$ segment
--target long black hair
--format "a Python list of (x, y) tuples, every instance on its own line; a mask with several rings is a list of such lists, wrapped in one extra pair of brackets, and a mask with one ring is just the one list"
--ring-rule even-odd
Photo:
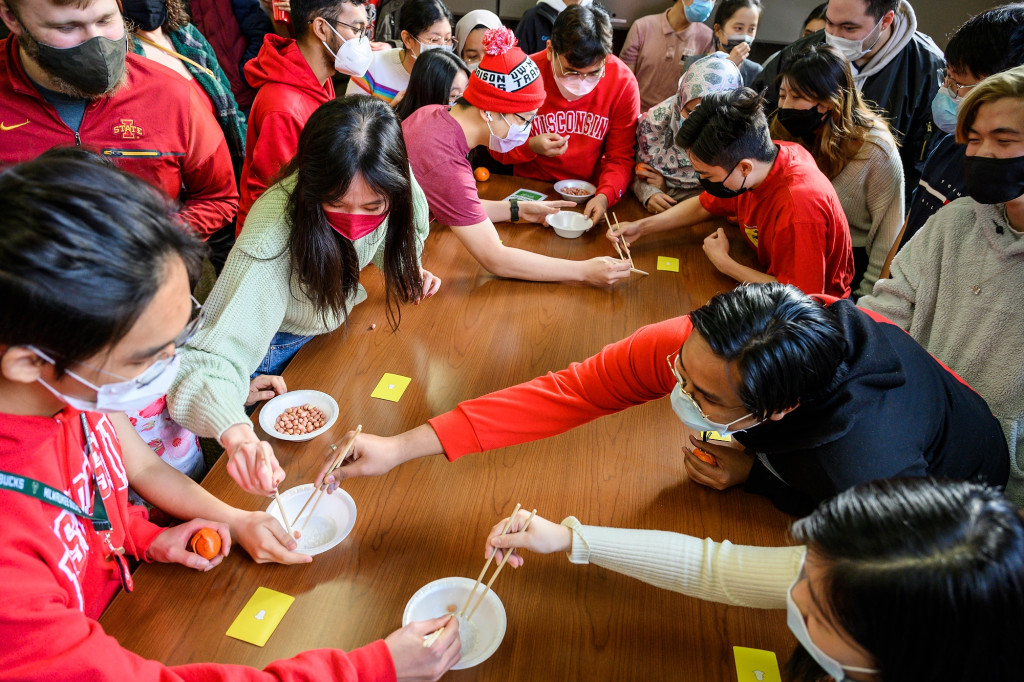
[(402, 121), (422, 106), (433, 104), (448, 104), (452, 83), (459, 70), (470, 76), (469, 68), (461, 58), (444, 50), (430, 50), (420, 55), (414, 64), (404, 98), (394, 110)]
[[(821, 504), (815, 512), (794, 524), (792, 533), (823, 566), (819, 596), (823, 595), (823, 614), (872, 656), (882, 680), (943, 682), (1012, 680), (1021, 678), (1017, 650), (1024, 627), (1024, 522), (1016, 509), (995, 489), (969, 482), (940, 482), (925, 478), (882, 480), (858, 485)], [(790, 662), (790, 679), (811, 681), (824, 676), (801, 647)]]
[(453, 28), (455, 24), (453, 15), (447, 6), (440, 0), (409, 0), (402, 5), (400, 10), (399, 27), (399, 34), (404, 31), (409, 33), (412, 38), (416, 39), (428, 28), (439, 21), (446, 19)]
[(171, 259), (181, 258), (193, 282), (197, 279), (205, 247), (178, 217), (171, 203), (145, 181), (118, 169), (100, 157), (77, 147), (53, 149), (30, 161), (12, 167), (0, 174), (0, 344), (7, 346), (35, 345), (53, 354), (59, 374), (71, 363), (83, 361), (118, 343), (127, 334), (162, 285)]
[(398, 302), (407, 303), (419, 296), (422, 288), (412, 201), (412, 182), (401, 126), (390, 106), (376, 98), (352, 96), (322, 104), (309, 119), (300, 135), (296, 156), (281, 173), (282, 178), (296, 173), (296, 184), (287, 204), (287, 213), (292, 228), (288, 246), (291, 256), (291, 265), (304, 295), (311, 301), (326, 323), (331, 315), (347, 317), (347, 300), (357, 291), (360, 268), (354, 244), (334, 230), (327, 221), (322, 206), (344, 196), (356, 176), (361, 176), (368, 186), (385, 200), (388, 213), (384, 253), (387, 318), (393, 330), (398, 328), (400, 317)]

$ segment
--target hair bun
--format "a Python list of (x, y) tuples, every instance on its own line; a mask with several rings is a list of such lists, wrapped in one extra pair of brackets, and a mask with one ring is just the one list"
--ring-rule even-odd
[(484, 48), (486, 54), (494, 56), (505, 54), (508, 50), (517, 45), (517, 39), (513, 31), (506, 27), (502, 26), (501, 27), (487, 30), (482, 41)]

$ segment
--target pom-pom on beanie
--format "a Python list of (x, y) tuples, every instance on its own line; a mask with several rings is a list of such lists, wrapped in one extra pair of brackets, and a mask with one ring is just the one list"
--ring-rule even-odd
[(483, 41), (484, 55), (479, 65), (470, 77), (468, 86), (463, 94), (465, 101), (482, 110), (503, 113), (517, 113), (539, 109), (547, 98), (540, 72), (535, 62), (516, 46), (517, 40), (511, 30), (505, 27), (486, 31)]

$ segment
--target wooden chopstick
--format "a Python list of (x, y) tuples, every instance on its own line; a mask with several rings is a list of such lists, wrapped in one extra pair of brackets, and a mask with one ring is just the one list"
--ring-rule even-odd
[[(312, 500), (314, 495), (316, 491), (314, 490), (310, 495), (306, 502), (297, 514), (295, 518), (295, 522), (297, 522)], [(327, 452), (324, 457), (324, 459), (333, 452), (337, 451), (338, 447), (336, 443), (332, 443), (329, 447)]]
[(435, 641), (443, 634), (446, 626), (455, 615), (456, 614), (450, 614), (443, 625), (431, 634), (424, 640), (423, 645), (424, 648), (428, 648), (432, 646)]
[[(278, 489), (275, 485), (274, 492), (275, 501), (281, 513), (281, 517), (289, 536), (293, 536), (293, 532), (287, 518), (286, 510), (281, 501)], [(262, 455), (263, 462), (273, 477), (272, 468), (267, 450), (267, 449), (263, 447), (266, 443), (260, 443), (260, 447)]]
[[(480, 573), (469, 596), (468, 597), (464, 606), (458, 613), (464, 614), (470, 603), (475, 593), (477, 588), (480, 584), (497, 551), (497, 548), (493, 548), (487, 560), (484, 567)], [(503, 529), (501, 535), (505, 535), (513, 522), (516, 515), (521, 508), (521, 504), (517, 503), (513, 511)]]
[[(338, 454), (327, 471), (324, 475), (325, 477), (340, 466), (340, 465), (348, 455), (354, 445), (355, 439), (361, 432), (362, 426), (360, 424), (346, 444), (345, 448)], [(317, 496), (314, 506), (300, 530), (303, 530), (311, 517), (318, 503), (327, 486), (322, 484), (319, 488), (314, 488), (299, 514), (293, 522), (297, 524), (302, 512), (312, 499)]]
[[(466, 616), (466, 621), (470, 620), (477, 609), (478, 608), (500, 572), (509, 559), (515, 552), (514, 548), (508, 550), (481, 594), (478, 599), (473, 608)], [(533, 509), (530, 515), (522, 528), (519, 532), (525, 532), (530, 525), (538, 510)]]
[[(619, 221), (612, 211), (612, 217), (615, 221), (615, 225), (612, 229), (613, 233), (617, 235), (622, 242), (623, 247), (625, 250), (625, 256), (623, 256), (622, 252), (619, 248), (617, 243), (615, 244), (617, 252), (619, 252), (620, 258), (628, 259), (630, 264), (630, 271), (639, 274), (647, 276), (650, 273), (636, 268), (631, 255), (628, 244), (622, 235), (618, 235)], [(609, 220), (609, 225), (611, 228), (611, 223)]]
[(612, 243), (617, 252), (621, 261), (626, 259), (619, 245), (619, 241), (622, 239), (617, 234), (616, 228), (612, 223), (608, 213), (606, 213), (605, 218), (610, 230), (618, 238)]

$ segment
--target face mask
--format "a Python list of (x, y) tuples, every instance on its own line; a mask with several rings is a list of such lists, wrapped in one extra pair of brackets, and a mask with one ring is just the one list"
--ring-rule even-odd
[(729, 52), (739, 45), (744, 43), (749, 44), (753, 43), (754, 38), (751, 36), (743, 34), (727, 35), (727, 41), (722, 48), (722, 51)]
[(1024, 156), (1008, 158), (990, 158), (975, 156), (966, 156), (965, 163), (966, 187), (968, 195), (976, 201), (983, 204), (995, 204), (1006, 203), (1024, 195)]
[(787, 108), (782, 108), (777, 111), (777, 120), (791, 136), (798, 138), (809, 138), (819, 129), (824, 122), (828, 112), (822, 113), (818, 111), (816, 107), (804, 110)]
[(933, 98), (931, 107), (933, 119), (937, 126), (945, 133), (954, 133), (956, 129), (958, 105), (949, 89), (945, 87), (941, 87)]
[(482, 60), (475, 60), (477, 61), (467, 62), (467, 67), (471, 73), (475, 72), (475, 71), (480, 64)]
[[(91, 401), (63, 394), (41, 379), (37, 380), (57, 398), (79, 411), (101, 412), (105, 413), (136, 412), (148, 406), (166, 394), (176, 376), (180, 363), (180, 357), (176, 353), (172, 358), (154, 363), (138, 378), (98, 386), (69, 370), (65, 373), (81, 384), (97, 392), (96, 401)], [(28, 346), (34, 353), (48, 363), (55, 364), (50, 357), (35, 347)], [(103, 372), (115, 376), (119, 376), (108, 372)]]
[[(841, 52), (850, 62), (854, 62), (860, 59), (869, 53), (875, 46), (880, 38), (881, 30), (881, 20), (869, 34), (860, 40), (853, 40), (831, 35), (826, 30), (825, 37), (826, 42)], [(873, 39), (870, 37), (875, 34)], [(870, 43), (869, 45), (865, 46), (866, 43)]]
[(123, 0), (124, 14), (136, 24), (142, 31), (153, 31), (162, 26), (167, 18), (167, 8), (165, 0)]
[(698, 181), (706, 192), (715, 197), (725, 199), (734, 198), (748, 191), (745, 187), (746, 177), (745, 175), (740, 188), (735, 190), (725, 187), (724, 183), (732, 174), (738, 166), (738, 161), (735, 167), (732, 169), (723, 181), (717, 182), (702, 177), (698, 177)]
[[(436, 45), (422, 42), (417, 39), (416, 41), (420, 46), (420, 55), (424, 52), (436, 49), (441, 49), (448, 52), (454, 52), (454, 46), (450, 44), (440, 44)], [(418, 55), (413, 54), (413, 59), (416, 59)]]
[(321, 41), (327, 50), (335, 57), (334, 67), (337, 72), (357, 77), (363, 77), (373, 60), (372, 51), (368, 37), (364, 35), (359, 39), (346, 40), (329, 22), (330, 29), (344, 42), (335, 54), (326, 43)]
[(87, 95), (98, 96), (104, 94), (119, 83), (124, 73), (127, 50), (126, 36), (113, 40), (100, 36), (96, 36), (74, 47), (62, 49), (39, 43), (36, 60), (42, 68), (57, 77), (61, 78)]
[(530, 132), (530, 126), (519, 126), (509, 123), (507, 119), (502, 115), (503, 120), (510, 125), (506, 138), (501, 138), (494, 134), (490, 124), (493, 119), (488, 112), (487, 126), (490, 133), (488, 148), (501, 153), (506, 153), (527, 142)]
[(687, 20), (692, 23), (701, 23), (707, 20), (710, 15), (714, 5), (714, 0), (695, 0), (688, 6), (684, 6), (684, 13)]
[(716, 431), (724, 436), (735, 432), (730, 427), (734, 424), (751, 416), (749, 413), (726, 424), (722, 424), (712, 421), (706, 417), (691, 396), (683, 390), (682, 379), (675, 368), (674, 359), (670, 356), (668, 360), (672, 372), (676, 379), (676, 386), (672, 391), (670, 395), (671, 406), (677, 417), (688, 427), (696, 431)]
[(564, 70), (556, 55), (553, 59), (558, 63), (559, 69), (562, 72), (562, 76), (555, 77), (556, 85), (562, 95), (566, 100), (571, 101), (578, 99), (592, 92), (597, 86), (601, 79), (594, 80), (580, 79), (567, 79), (564, 75)]
[(845, 666), (826, 654), (814, 644), (809, 635), (805, 620), (792, 598), (792, 590), (799, 581), (806, 577), (802, 569), (800, 574), (787, 593), (787, 625), (798, 641), (824, 671), (837, 682), (841, 682), (846, 679), (846, 672), (870, 674), (879, 674), (879, 670), (859, 667)]
[(324, 214), (327, 221), (336, 232), (350, 240), (354, 241), (369, 234), (377, 229), (387, 217), (388, 213), (378, 215), (370, 214), (353, 214), (336, 211), (324, 210)]

